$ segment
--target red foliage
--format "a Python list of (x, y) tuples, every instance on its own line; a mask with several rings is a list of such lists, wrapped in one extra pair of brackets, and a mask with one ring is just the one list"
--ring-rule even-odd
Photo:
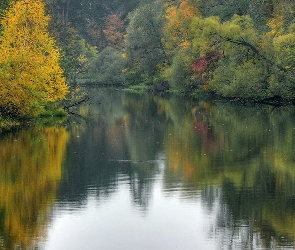
[(199, 74), (203, 73), (209, 66), (212, 62), (219, 60), (220, 56), (221, 58), (222, 53), (218, 53), (213, 51), (214, 52), (208, 52), (199, 59), (192, 63), (192, 67), (195, 72)]
[(204, 72), (206, 70), (210, 63), (207, 59), (197, 59), (192, 65), (193, 69), (196, 73), (200, 73), (199, 74)]

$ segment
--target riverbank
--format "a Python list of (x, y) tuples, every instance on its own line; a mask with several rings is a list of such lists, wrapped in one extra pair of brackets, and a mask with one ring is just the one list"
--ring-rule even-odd
[(0, 133), (7, 132), (12, 130), (16, 128), (21, 126), (21, 122), (18, 120), (16, 120), (8, 118), (4, 118), (0, 117)]
[(217, 95), (217, 94), (201, 88), (192, 88), (186, 91), (175, 88), (171, 88), (168, 83), (161, 83), (156, 85), (152, 85), (148, 86), (144, 83), (135, 85), (111, 84), (104, 84), (92, 82), (83, 82), (74, 86), (85, 87), (107, 88), (109, 89), (122, 90), (130, 92), (138, 93), (149, 93), (151, 94), (165, 96), (169, 95), (173, 95), (195, 99), (210, 99), (241, 103), (254, 103), (274, 106), (278, 106), (295, 105), (295, 100), (291, 99), (285, 99), (279, 96), (272, 96), (265, 98), (260, 99), (252, 97), (244, 98), (232, 96), (230, 97), (226, 97), (221, 95)]
[(3, 133), (9, 132), (19, 128), (27, 126), (46, 125), (46, 126), (56, 124), (62, 124), (68, 116), (68, 113), (63, 110), (59, 109), (53, 114), (52, 112), (44, 113), (41, 115), (37, 117), (31, 118), (19, 118), (1, 117), (0, 115), (0, 134)]

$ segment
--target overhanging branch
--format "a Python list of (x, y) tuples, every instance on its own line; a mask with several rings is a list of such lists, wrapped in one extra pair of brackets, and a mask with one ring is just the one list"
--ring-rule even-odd
[[(229, 37), (225, 37), (218, 35), (220, 38), (228, 42), (239, 45), (244, 46), (248, 48), (254, 52), (257, 55), (263, 59), (268, 63), (271, 65), (273, 65), (279, 69), (285, 72), (290, 72), (283, 67), (275, 63), (271, 60), (265, 56), (261, 54), (258, 48), (257, 48), (252, 44), (244, 40), (235, 40)], [(217, 35), (216, 33), (215, 35)]]

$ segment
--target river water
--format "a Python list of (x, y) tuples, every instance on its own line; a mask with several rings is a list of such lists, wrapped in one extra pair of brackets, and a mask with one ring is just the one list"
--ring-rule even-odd
[(216, 101), (195, 101), (174, 97), (164, 98), (147, 95), (90, 88), (90, 101), (71, 110), (73, 114), (66, 120), (24, 128), (0, 136), (0, 249), (40, 249), (51, 250), (100, 249), (104, 250), (179, 249), (295, 249), (295, 109), (291, 107), (258, 106)]

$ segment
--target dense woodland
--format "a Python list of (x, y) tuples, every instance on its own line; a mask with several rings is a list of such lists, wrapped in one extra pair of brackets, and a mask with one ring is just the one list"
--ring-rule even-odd
[[(0, 43), (1, 52), (0, 59), (0, 72), (1, 95), (5, 97), (1, 99), (0, 106), (7, 108), (8, 105), (20, 115), (38, 113), (48, 102), (54, 102), (65, 97), (67, 91), (65, 82), (79, 82), (131, 86), (156, 91), (162, 90), (188, 94), (214, 93), (219, 96), (267, 100), (273, 98), (282, 98), (286, 100), (294, 100), (295, 93), (295, 2), (290, 0), (174, 0), (44, 0), (29, 1), (25, 0), (5, 0), (0, 3), (2, 21)], [(32, 61), (45, 66), (37, 67), (26, 62), (33, 55), (37, 59)], [(35, 18), (38, 8), (45, 10)], [(26, 98), (25, 94), (35, 97), (35, 99)], [(27, 38), (22, 36), (21, 32), (27, 32)], [(31, 102), (26, 105), (22, 99)], [(20, 51), (27, 51), (24, 56)]]

